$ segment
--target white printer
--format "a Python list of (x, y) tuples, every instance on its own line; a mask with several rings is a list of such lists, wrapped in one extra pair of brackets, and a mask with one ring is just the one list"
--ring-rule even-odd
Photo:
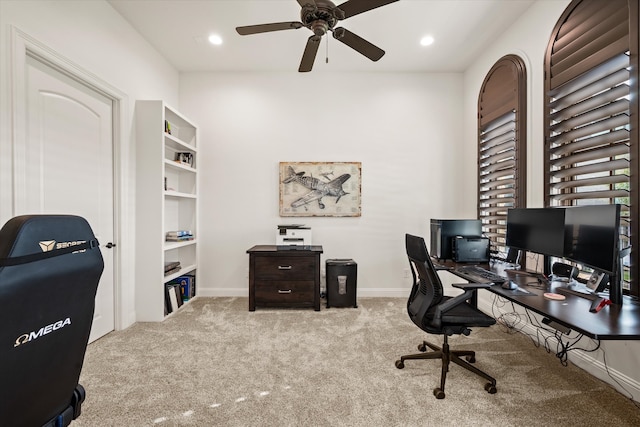
[(278, 230), (276, 236), (276, 245), (278, 249), (300, 249), (312, 245), (311, 231), (310, 227), (305, 227), (304, 225), (296, 224), (292, 224), (290, 225), (278, 225)]

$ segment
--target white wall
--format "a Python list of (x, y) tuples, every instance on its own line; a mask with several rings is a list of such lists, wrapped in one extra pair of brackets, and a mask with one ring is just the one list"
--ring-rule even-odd
[(117, 241), (122, 261), (120, 266), (121, 282), (121, 291), (118, 295), (121, 327), (125, 327), (135, 322), (134, 299), (135, 254), (134, 226), (135, 204), (135, 130), (133, 126), (134, 103), (138, 99), (163, 99), (176, 105), (178, 101), (179, 74), (105, 1), (58, 1), (0, 0), (0, 194), (0, 225), (4, 223), (14, 215), (13, 201), (11, 152), (12, 133), (11, 74), (11, 27), (15, 27), (85, 71), (95, 76), (125, 94), (125, 121), (119, 156), (121, 167), (121, 197), (118, 202), (125, 215), (121, 224), (121, 240)]
[[(509, 54), (516, 54), (523, 58), (527, 66), (528, 125), (527, 138), (527, 207), (542, 207), (544, 203), (543, 172), (544, 127), (543, 106), (543, 89), (544, 77), (543, 73), (544, 55), (551, 32), (570, 0), (537, 0), (504, 34), (467, 69), (464, 75), (464, 140), (470, 150), (475, 147), (477, 127), (476, 115), (478, 95), (483, 81), (490, 68), (503, 56)], [(614, 386), (626, 396), (633, 394), (635, 400), (640, 401), (640, 341), (604, 341), (599, 351), (592, 353), (570, 352), (569, 356), (572, 362)], [(493, 297), (487, 293), (480, 293), (479, 304), (485, 308), (490, 308)], [(595, 343), (588, 344), (586, 339), (583, 345), (586, 349), (595, 347)], [(604, 365), (605, 354), (609, 373)], [(529, 327), (529, 332), (535, 333), (533, 327)]]
[[(461, 117), (463, 95), (461, 74), (302, 74), (293, 72), (271, 74), (257, 73), (195, 73), (181, 75), (180, 104), (183, 112), (200, 125), (201, 202), (199, 292), (209, 295), (248, 295), (248, 249), (255, 244), (274, 244), (277, 224), (302, 223), (312, 227), (313, 244), (321, 244), (324, 249), (323, 260), (334, 258), (353, 258), (358, 264), (358, 295), (406, 296), (409, 284), (404, 272), (408, 267), (404, 250), (404, 233), (409, 232), (429, 237), (429, 218), (445, 217), (454, 218), (475, 217), (475, 180), (475, 147), (463, 152)], [(282, 161), (362, 161), (362, 216), (358, 218), (279, 218), (278, 165)], [(456, 166), (462, 160), (465, 167)]]

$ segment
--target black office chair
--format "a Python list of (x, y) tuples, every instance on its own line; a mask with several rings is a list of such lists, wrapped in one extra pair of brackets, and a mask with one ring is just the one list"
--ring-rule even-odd
[(12, 218), (0, 230), (0, 426), (57, 427), (67, 426), (80, 415), (80, 407), (85, 398), (84, 388), (78, 383), (93, 319), (97, 286), (103, 270), (103, 259), (94, 235), (88, 223), (82, 217), (62, 215), (28, 215)]
[[(475, 351), (451, 350), (448, 343), (448, 337), (455, 334), (462, 334), (466, 336), (470, 334), (470, 327), (485, 327), (495, 324), (495, 319), (485, 314), (469, 303), (478, 289), (491, 286), (487, 284), (456, 284), (452, 286), (465, 290), (464, 294), (453, 297), (444, 296), (442, 284), (438, 275), (432, 263), (423, 238), (406, 234), (406, 251), (411, 267), (413, 278), (413, 284), (407, 306), (408, 312), (411, 319), (419, 328), (430, 334), (436, 334), (445, 336), (442, 348), (425, 341), (417, 347), (422, 353), (403, 356), (395, 364), (398, 369), (404, 369), (404, 360), (413, 359), (442, 359), (442, 365), (440, 386), (432, 391), (437, 399), (445, 399), (445, 383), (450, 361), (490, 381), (485, 385), (485, 390), (492, 394), (496, 392), (496, 380), (470, 363), (475, 363)], [(427, 347), (433, 350), (427, 352)], [(467, 361), (463, 360), (463, 355)]]

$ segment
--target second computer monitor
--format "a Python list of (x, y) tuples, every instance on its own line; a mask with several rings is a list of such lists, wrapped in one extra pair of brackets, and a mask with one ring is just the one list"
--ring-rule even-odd
[(453, 259), (453, 239), (457, 236), (474, 237), (478, 237), (482, 235), (482, 226), (480, 220), (466, 219), (431, 219), (430, 232), (430, 249), (431, 255), (439, 259)]
[(507, 219), (506, 246), (549, 256), (563, 257), (564, 253), (565, 239), (565, 209), (561, 208), (514, 208), (508, 210)]

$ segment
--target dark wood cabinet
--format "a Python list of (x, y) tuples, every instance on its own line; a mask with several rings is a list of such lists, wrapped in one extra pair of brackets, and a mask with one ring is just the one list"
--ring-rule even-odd
[(320, 311), (320, 256), (323, 251), (321, 246), (311, 246), (306, 249), (286, 250), (278, 250), (275, 245), (257, 245), (248, 250), (249, 258), (249, 310), (254, 311), (256, 307), (308, 307)]

